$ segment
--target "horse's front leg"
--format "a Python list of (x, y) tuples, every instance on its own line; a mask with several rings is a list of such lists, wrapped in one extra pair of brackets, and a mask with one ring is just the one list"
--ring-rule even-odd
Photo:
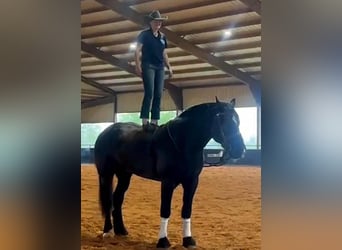
[(183, 190), (183, 203), (181, 217), (182, 215), (183, 227), (183, 245), (185, 248), (192, 247), (196, 247), (196, 243), (191, 234), (191, 218), (192, 208), (193, 198), (197, 188), (198, 184), (198, 176), (195, 176), (195, 177), (187, 179), (186, 180), (182, 182)]
[(161, 221), (159, 235), (159, 239), (157, 244), (157, 248), (168, 248), (171, 246), (169, 241), (167, 237), (167, 230), (168, 222), (171, 212), (171, 205), (172, 197), (175, 186), (176, 186), (174, 182), (170, 181), (162, 181), (161, 186), (161, 200), (160, 213)]

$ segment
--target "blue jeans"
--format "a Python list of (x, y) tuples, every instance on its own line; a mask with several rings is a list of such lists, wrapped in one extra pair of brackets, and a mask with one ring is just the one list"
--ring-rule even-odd
[[(145, 119), (149, 119), (149, 114), (151, 110), (151, 120), (160, 120), (160, 108), (161, 100), (164, 84), (164, 68), (156, 67), (150, 64), (142, 64), (142, 74), (144, 89), (144, 96), (143, 100), (140, 114), (140, 118)], [(150, 107), (152, 103), (152, 108)]]

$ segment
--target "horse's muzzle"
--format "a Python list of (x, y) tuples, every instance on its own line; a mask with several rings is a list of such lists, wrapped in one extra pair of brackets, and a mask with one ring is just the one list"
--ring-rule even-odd
[(245, 157), (246, 149), (244, 145), (242, 146), (244, 147), (236, 148), (230, 148), (226, 154), (228, 155), (229, 159), (233, 160), (235, 162), (239, 159), (240, 159)]

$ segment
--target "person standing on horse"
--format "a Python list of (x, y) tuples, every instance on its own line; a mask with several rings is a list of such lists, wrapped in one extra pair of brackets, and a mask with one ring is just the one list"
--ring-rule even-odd
[[(145, 131), (153, 131), (157, 128), (160, 117), (160, 106), (164, 85), (165, 65), (168, 69), (171, 78), (173, 74), (166, 51), (167, 45), (167, 40), (165, 35), (160, 31), (163, 21), (167, 19), (167, 17), (162, 17), (158, 10), (154, 10), (146, 18), (150, 28), (143, 31), (137, 36), (137, 45), (135, 53), (136, 73), (143, 78), (144, 92), (144, 97), (142, 103), (140, 114), (140, 118), (142, 119), (142, 126)], [(149, 122), (150, 113), (151, 111), (151, 122)]]

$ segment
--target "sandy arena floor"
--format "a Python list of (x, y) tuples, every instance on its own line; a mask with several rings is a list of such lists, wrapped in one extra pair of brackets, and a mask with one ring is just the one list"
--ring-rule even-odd
[[(197, 249), (243, 250), (256, 249), (261, 249), (261, 169), (257, 167), (217, 167), (204, 169), (200, 177), (200, 182), (194, 200), (192, 214), (192, 233), (197, 242)], [(134, 249), (138, 250), (149, 249), (155, 249), (159, 228), (160, 183), (133, 176), (130, 187), (126, 194), (123, 210), (125, 226), (130, 234), (126, 237), (114, 237), (102, 239), (101, 234), (103, 223), (98, 202), (98, 180), (95, 165), (81, 166), (82, 183), (81, 194), (81, 249), (112, 250)], [(175, 191), (172, 202), (172, 207), (168, 230), (168, 236), (173, 249), (185, 249), (181, 246), (182, 240), (182, 233), (180, 213), (182, 202), (182, 189), (180, 185)]]

